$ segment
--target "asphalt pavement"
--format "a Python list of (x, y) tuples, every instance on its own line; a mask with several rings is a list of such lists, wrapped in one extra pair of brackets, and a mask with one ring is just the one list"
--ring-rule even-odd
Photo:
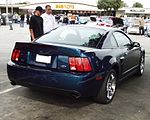
[(9, 30), (9, 26), (1, 26), (0, 29), (0, 120), (149, 120), (150, 118), (150, 73), (150, 38), (142, 36), (136, 35), (130, 35), (133, 41), (138, 41), (141, 45), (145, 47), (146, 51), (146, 66), (144, 75), (141, 77), (134, 76), (129, 78), (121, 83), (118, 87), (116, 95), (112, 102), (108, 105), (104, 105), (93, 102), (90, 98), (82, 98), (78, 100), (75, 100), (70, 97), (66, 96), (57, 95), (47, 92), (32, 90), (24, 87), (18, 86), (14, 86), (16, 87), (11, 86), (7, 77), (6, 66), (7, 63), (10, 59), (11, 53), (13, 48), (16, 41), (30, 41), (28, 26), (26, 24), (24, 28), (20, 28), (19, 24), (13, 24), (13, 30)]

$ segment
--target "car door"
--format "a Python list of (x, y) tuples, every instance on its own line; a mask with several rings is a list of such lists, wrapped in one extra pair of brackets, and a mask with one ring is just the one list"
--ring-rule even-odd
[(135, 67), (139, 64), (139, 60), (140, 52), (138, 49), (140, 48), (136, 47), (131, 47), (132, 41), (123, 33), (119, 31), (115, 32), (113, 34), (118, 44), (118, 45), (122, 52), (122, 55), (120, 56), (120, 60), (122, 71), (122, 73), (123, 75), (129, 72), (135, 68), (137, 68)]

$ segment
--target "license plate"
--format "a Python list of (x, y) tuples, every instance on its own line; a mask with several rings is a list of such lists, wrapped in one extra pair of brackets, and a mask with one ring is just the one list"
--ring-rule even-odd
[(36, 62), (44, 63), (48, 63), (46, 64), (51, 63), (51, 56), (46, 56), (37, 54), (36, 57)]

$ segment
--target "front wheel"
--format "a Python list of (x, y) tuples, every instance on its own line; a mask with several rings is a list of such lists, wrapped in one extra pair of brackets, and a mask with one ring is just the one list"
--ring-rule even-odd
[(138, 68), (137, 74), (140, 76), (142, 76), (144, 72), (145, 64), (145, 59), (144, 55), (142, 55), (140, 61)]
[(104, 81), (96, 97), (94, 98), (95, 100), (96, 101), (103, 104), (107, 104), (111, 102), (115, 94), (116, 90), (116, 82), (117, 80), (116, 71), (112, 69), (112, 71), (111, 69)]

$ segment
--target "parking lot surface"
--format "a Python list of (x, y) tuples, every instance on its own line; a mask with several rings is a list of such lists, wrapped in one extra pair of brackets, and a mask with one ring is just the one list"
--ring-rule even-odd
[(10, 58), (12, 50), (16, 41), (30, 41), (28, 26), (23, 27), (25, 28), (20, 28), (18, 24), (13, 25), (14, 29), (10, 31), (8, 26), (1, 26), (0, 29), (0, 120), (149, 120), (150, 118), (150, 94), (149, 96), (150, 88), (150, 48), (150, 38), (144, 36), (134, 35), (130, 35), (133, 41), (138, 41), (141, 45), (145, 47), (146, 51), (146, 62), (145, 66), (146, 66), (144, 75), (141, 77), (134, 76), (127, 79), (120, 83), (117, 90), (115, 97), (111, 103), (107, 105), (104, 105), (93, 102), (90, 98), (82, 98), (78, 100), (75, 100), (70, 97), (66, 96), (57, 95), (47, 92), (35, 90), (31, 90), (31, 89), (19, 86), (14, 86), (16, 87), (11, 86), (7, 77), (6, 65)]

